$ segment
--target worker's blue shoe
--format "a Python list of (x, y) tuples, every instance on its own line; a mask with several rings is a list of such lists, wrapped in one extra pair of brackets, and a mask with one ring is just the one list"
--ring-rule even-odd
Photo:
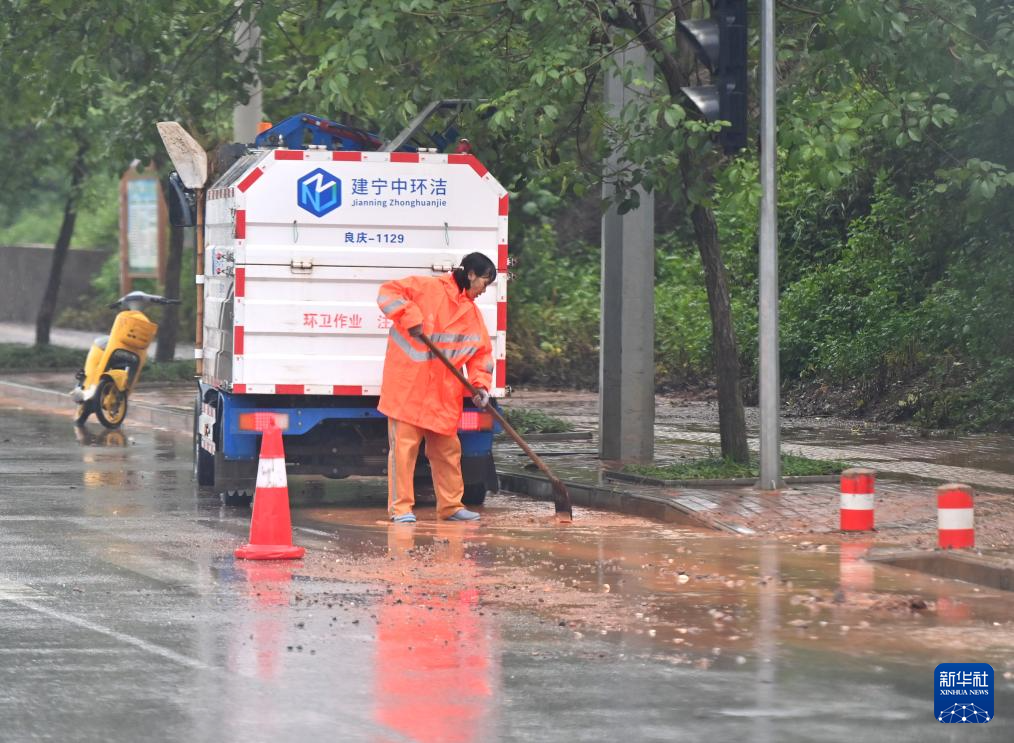
[(447, 519), (449, 521), (475, 521), (480, 519), (480, 515), (465, 508), (461, 508)]
[(391, 521), (394, 523), (408, 524), (412, 524), (416, 523), (417, 519), (413, 513), (409, 513), (405, 514), (397, 515), (391, 517)]

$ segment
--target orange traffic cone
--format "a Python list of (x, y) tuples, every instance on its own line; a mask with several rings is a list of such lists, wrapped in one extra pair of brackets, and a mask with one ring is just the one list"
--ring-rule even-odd
[(304, 555), (304, 548), (292, 545), (288, 492), (281, 429), (272, 423), (263, 432), (250, 532), (249, 543), (235, 550), (235, 557), (242, 559), (270, 560), (275, 559), (298, 559)]

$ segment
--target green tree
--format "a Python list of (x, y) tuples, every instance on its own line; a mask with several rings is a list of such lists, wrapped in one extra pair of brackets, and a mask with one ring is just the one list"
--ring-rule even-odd
[[(690, 4), (676, 3), (648, 22), (645, 3), (571, 0), (505, 0), (501, 2), (410, 0), (383, 4), (354, 0), (329, 4), (295, 3), (263, 26), (266, 36), (265, 79), (274, 100), (302, 101), (315, 100), (334, 111), (355, 113), (354, 122), (368, 123), (391, 135), (429, 100), (470, 96), (487, 100), (488, 136), (479, 144), (479, 153), (514, 194), (547, 188), (564, 196), (582, 196), (607, 177), (618, 183), (621, 210), (635, 205), (637, 185), (663, 192), (684, 206), (701, 256), (711, 312), (713, 350), (718, 381), (723, 454), (745, 462), (748, 453), (740, 388), (739, 354), (732, 322), (729, 290), (712, 203), (715, 171), (724, 164), (709, 136), (718, 128), (690, 118), (678, 101), (680, 87), (689, 83), (691, 69), (674, 44), (675, 18), (687, 16)], [(601, 77), (617, 67), (616, 52), (631, 43), (645, 43), (655, 59), (659, 73), (654, 80), (639, 81), (649, 95), (630, 103), (615, 120), (607, 116), (602, 107)], [(623, 142), (628, 163), (618, 172), (602, 173), (605, 152)], [(630, 81), (634, 70), (616, 70)], [(300, 81), (297, 96), (290, 95), (294, 81)]]
[[(89, 172), (121, 173), (130, 161), (165, 163), (165, 156), (154, 126), (158, 120), (180, 118), (212, 143), (224, 130), (222, 125), (235, 102), (242, 97), (249, 75), (237, 59), (232, 34), (236, 22), (254, 3), (235, 3), (230, 0), (192, 0), (183, 3), (155, 4), (134, 0), (71, 2), (67, 0), (9, 0), (0, 6), (0, 61), (7, 72), (2, 83), (5, 96), (4, 123), (22, 144), (8, 160), (8, 169), (16, 174), (0, 185), (5, 193), (38, 191), (40, 185), (30, 175), (62, 168), (66, 175), (63, 217), (55, 245), (50, 275), (37, 318), (36, 343), (47, 345), (64, 264), (73, 234), (83, 184)], [(178, 275), (169, 279), (178, 286), (179, 255), (171, 261)]]

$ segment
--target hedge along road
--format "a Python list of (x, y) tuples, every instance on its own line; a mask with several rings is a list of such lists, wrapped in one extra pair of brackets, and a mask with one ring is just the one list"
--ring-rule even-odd
[(328, 486), (292, 483), (294, 538), (308, 550), (300, 562), (235, 562), (231, 552), (246, 539), (250, 512), (194, 495), (189, 438), (132, 425), (120, 433), (74, 428), (66, 418), (7, 408), (0, 445), (0, 471), (5, 472), (0, 521), (0, 739), (268, 741), (300, 738), (403, 741), (798, 740), (951, 740), (949, 730), (933, 720), (933, 670), (939, 662), (984, 661), (997, 670), (997, 718), (978, 731), (982, 740), (1010, 740), (1014, 635), (1010, 595), (864, 563), (835, 545), (741, 538), (578, 508), (574, 526), (559, 529), (547, 523), (550, 506), (500, 495), (489, 499), (480, 525), (437, 524), (431, 507), (422, 507), (417, 527), (385, 525), (383, 487), (372, 480)]

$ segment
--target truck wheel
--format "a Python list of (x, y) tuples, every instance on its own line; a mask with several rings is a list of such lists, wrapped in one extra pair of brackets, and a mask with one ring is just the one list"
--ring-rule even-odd
[(479, 506), (483, 505), (487, 494), (486, 484), (483, 481), (478, 483), (465, 483), (464, 488), (464, 493), (462, 501), (464, 505), (472, 505)]
[(201, 447), (198, 425), (201, 406), (200, 398), (195, 405), (193, 438), (194, 446), (194, 476), (199, 486), (208, 487), (213, 487), (215, 483), (215, 456)]
[(224, 491), (218, 494), (223, 506), (232, 507), (248, 507), (252, 504), (253, 497), (244, 490), (236, 490), (232, 491)]
[(113, 429), (119, 427), (125, 418), (127, 411), (127, 396), (125, 392), (121, 391), (109, 377), (103, 377), (99, 383), (95, 395), (95, 413), (100, 423), (107, 428)]

